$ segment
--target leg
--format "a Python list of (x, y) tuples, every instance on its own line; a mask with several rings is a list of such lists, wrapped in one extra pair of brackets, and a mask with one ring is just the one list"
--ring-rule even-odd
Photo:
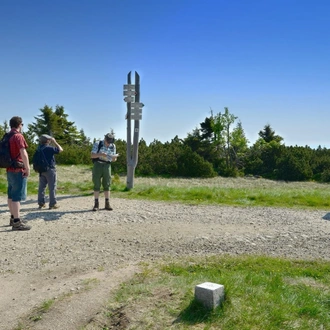
[(10, 199), (8, 198), (7, 202), (9, 210), (11, 215), (13, 215), (12, 201), (11, 197)]
[(13, 226), (14, 221), (14, 217), (12, 203), (12, 199), (10, 199), (8, 198), (7, 202), (11, 217), (10, 215), (10, 226)]
[(45, 190), (47, 186), (47, 177), (44, 175), (47, 173), (41, 173), (43, 174), (39, 174), (39, 178), (38, 195), (38, 203), (41, 207), (45, 205)]
[(22, 172), (7, 172), (8, 188), (8, 206), (14, 217), (12, 229), (15, 230), (28, 230), (32, 228), (26, 225), (20, 218), (20, 202), (26, 199), (27, 178), (22, 176)]
[(57, 175), (55, 167), (54, 169), (52, 168), (53, 169), (49, 169), (46, 173), (46, 177), (48, 182), (49, 196), (49, 207), (52, 207), (57, 204), (56, 196), (57, 180)]
[(93, 188), (94, 194), (94, 204), (93, 211), (95, 211), (99, 210), (99, 198), (101, 183), (101, 179), (102, 175), (101, 168), (102, 164), (96, 162), (95, 164), (94, 162), (92, 173)]
[(111, 176), (111, 167), (109, 163), (107, 166), (104, 166), (103, 177), (102, 184), (104, 189), (105, 201), (105, 209), (108, 210), (112, 210), (111, 206), (110, 205), (110, 194)]
[(11, 203), (12, 213), (14, 217), (14, 219), (20, 219), (20, 202), (18, 201), (16, 202), (12, 201)]

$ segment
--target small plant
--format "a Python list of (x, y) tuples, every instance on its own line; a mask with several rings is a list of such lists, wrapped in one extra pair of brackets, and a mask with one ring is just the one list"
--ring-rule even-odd
[(30, 321), (36, 322), (42, 319), (42, 314), (46, 313), (51, 307), (53, 304), (55, 300), (54, 299), (50, 299), (45, 301), (38, 307), (37, 307), (33, 313), (29, 318)]
[(100, 280), (96, 278), (87, 278), (89, 279), (84, 279), (82, 283), (82, 286), (83, 284), (85, 290), (89, 290), (90, 289), (94, 286), (98, 285), (100, 282)]

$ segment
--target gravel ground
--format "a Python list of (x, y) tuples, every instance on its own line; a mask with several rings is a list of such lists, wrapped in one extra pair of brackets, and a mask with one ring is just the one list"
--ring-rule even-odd
[[(22, 218), (28, 220), (32, 227), (31, 231), (21, 232), (13, 232), (9, 226), (9, 216), (5, 197), (0, 197), (0, 212), (1, 216), (0, 229), (1, 244), (0, 267), (0, 329), (18, 329), (18, 324), (27, 324), (24, 329), (78, 329), (87, 324), (98, 312), (113, 288), (138, 271), (138, 262), (142, 260), (152, 260), (167, 256), (227, 254), (261, 254), (302, 259), (317, 259), (330, 260), (330, 247), (329, 243), (330, 215), (326, 210), (308, 211), (304, 210), (260, 207), (249, 208), (218, 206), (196, 206), (145, 201), (114, 199), (110, 200), (114, 211), (101, 210), (97, 212), (92, 212), (93, 200), (91, 196), (85, 197), (59, 196), (58, 201), (60, 208), (56, 210), (38, 210), (35, 197), (22, 204)], [(31, 324), (31, 319), (36, 307), (49, 299), (57, 299), (56, 306), (39, 321)], [(92, 280), (97, 280), (98, 285), (85, 288)]]

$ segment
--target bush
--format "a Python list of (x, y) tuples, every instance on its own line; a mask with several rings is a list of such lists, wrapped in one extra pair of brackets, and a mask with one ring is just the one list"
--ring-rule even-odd
[(206, 161), (200, 156), (189, 148), (187, 148), (178, 158), (177, 162), (178, 166), (178, 171), (177, 175), (184, 177), (195, 177), (208, 178), (217, 176), (217, 174), (214, 170), (212, 164)]

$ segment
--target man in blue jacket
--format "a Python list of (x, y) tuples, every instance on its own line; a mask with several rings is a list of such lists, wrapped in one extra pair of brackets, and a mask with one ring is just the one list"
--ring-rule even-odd
[[(40, 145), (39, 147), (43, 153), (47, 162), (49, 166), (48, 170), (39, 174), (39, 178), (38, 199), (39, 209), (45, 208), (45, 190), (48, 184), (49, 194), (49, 209), (57, 209), (58, 207), (56, 197), (57, 180), (56, 165), (55, 159), (54, 155), (59, 153), (63, 151), (63, 148), (58, 144), (54, 138), (46, 134), (42, 134), (39, 139)], [(49, 145), (53, 142), (54, 146)]]

